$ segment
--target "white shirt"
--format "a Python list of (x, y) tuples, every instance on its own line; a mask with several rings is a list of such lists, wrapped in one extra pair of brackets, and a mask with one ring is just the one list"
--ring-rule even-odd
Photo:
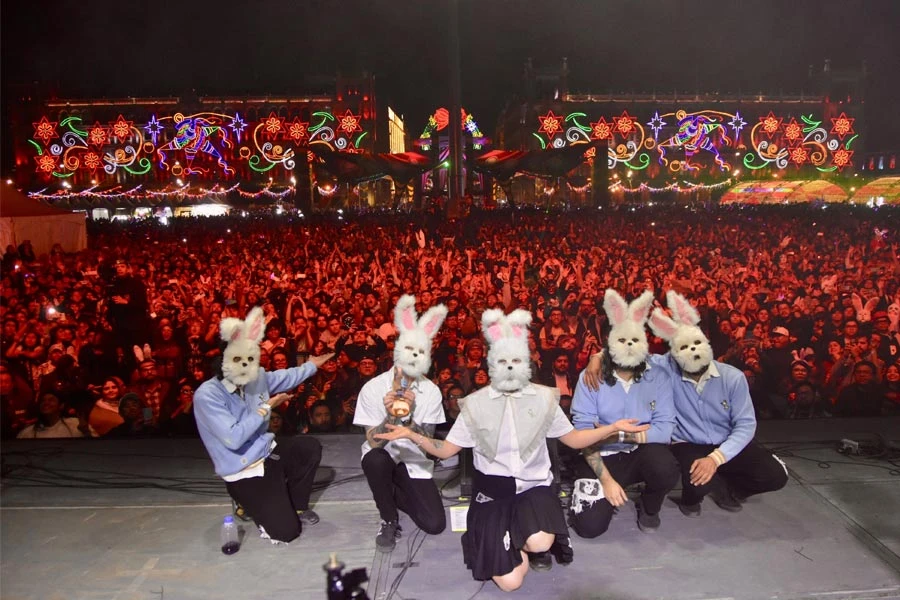
[[(546, 444), (540, 444), (534, 452), (523, 462), (520, 455), (515, 422), (511, 413), (513, 400), (507, 397), (498, 443), (496, 457), (492, 463), (475, 448), (475, 440), (462, 417), (456, 420), (445, 440), (460, 447), (473, 448), (474, 466), (479, 472), (489, 475), (512, 477), (516, 479), (516, 494), (522, 493), (534, 487), (550, 485), (553, 480), (549, 455)], [(546, 435), (550, 438), (558, 438), (575, 429), (566, 417), (561, 408), (556, 406), (554, 419)]]
[(80, 438), (85, 436), (78, 428), (79, 422), (78, 418), (71, 417), (69, 418), (62, 418), (53, 425), (49, 427), (43, 427), (37, 428), (36, 425), (30, 425), (18, 433), (17, 439), (46, 438)]
[[(384, 396), (393, 390), (394, 372), (392, 368), (367, 382), (359, 392), (353, 424), (358, 426), (369, 427), (380, 425), (388, 415), (384, 402)], [(435, 384), (425, 378), (414, 381), (407, 389), (415, 393), (415, 406), (413, 420), (420, 425), (445, 423), (441, 392)], [(410, 477), (414, 479), (431, 479), (434, 464), (415, 443), (407, 439), (388, 441), (384, 448), (396, 463), (404, 463), (407, 467)], [(367, 439), (362, 446), (362, 457), (372, 449)]]
[(700, 379), (696, 381), (686, 375), (682, 375), (682, 380), (690, 383), (694, 385), (698, 395), (701, 394), (705, 386), (712, 377), (720, 377), (720, 373), (716, 367), (714, 362), (710, 362), (709, 366)]

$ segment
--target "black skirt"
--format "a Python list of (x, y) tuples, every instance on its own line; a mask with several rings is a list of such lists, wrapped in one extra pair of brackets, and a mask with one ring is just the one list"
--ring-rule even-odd
[(541, 531), (558, 535), (557, 540), (569, 534), (563, 510), (558, 499), (549, 486), (538, 486), (517, 495), (515, 478), (485, 475), (476, 470), (473, 479), (472, 499), (467, 516), (467, 531), (462, 537), (464, 561), (476, 580), (488, 580), (495, 576), (508, 574), (522, 562), (521, 551), (528, 538), (533, 534)]

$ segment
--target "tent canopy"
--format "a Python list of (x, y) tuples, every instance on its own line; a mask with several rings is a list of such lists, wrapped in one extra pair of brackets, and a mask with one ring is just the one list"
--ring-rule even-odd
[(876, 205), (887, 204), (900, 204), (900, 177), (884, 177), (873, 180), (861, 187), (856, 191), (851, 199), (852, 203), (862, 203), (866, 204), (871, 203)]
[(767, 204), (806, 203), (815, 201), (836, 202), (843, 202), (847, 200), (847, 193), (834, 183), (824, 180), (807, 180), (793, 181), (771, 180), (755, 180), (741, 182), (728, 190), (721, 199), (722, 204), (738, 203), (747, 204)]
[(76, 252), (87, 248), (86, 215), (57, 208), (25, 196), (11, 185), (3, 184), (0, 187), (0, 252), (11, 244), (17, 246), (26, 240), (30, 240), (34, 249), (37, 254), (47, 253), (57, 243), (67, 252)]

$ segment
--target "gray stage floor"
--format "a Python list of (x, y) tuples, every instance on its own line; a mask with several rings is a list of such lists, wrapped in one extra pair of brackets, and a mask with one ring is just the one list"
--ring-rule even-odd
[[(239, 554), (225, 557), (219, 550), (218, 531), (222, 516), (230, 512), (230, 504), (198, 440), (10, 442), (3, 445), (0, 595), (4, 600), (128, 600), (325, 598), (323, 564), (332, 551), (350, 568), (366, 567), (370, 571), (369, 594), (373, 600), (387, 598), (429, 600), (508, 597), (492, 585), (474, 582), (462, 562), (459, 534), (448, 530), (438, 536), (416, 536), (408, 519), (401, 520), (406, 534), (391, 556), (376, 554), (373, 542), (379, 519), (359, 467), (359, 436), (321, 436), (325, 450), (318, 480), (331, 483), (313, 496), (322, 521), (287, 547), (273, 547), (249, 529)], [(668, 501), (662, 510), (663, 527), (654, 535), (641, 534), (634, 522), (634, 505), (630, 501), (615, 518), (609, 531), (599, 540), (572, 539), (576, 556), (574, 564), (530, 575), (518, 596), (569, 599), (829, 599), (900, 598), (900, 468), (884, 461), (844, 458), (824, 441), (848, 436), (871, 440), (874, 430), (896, 441), (900, 436), (900, 420), (763, 423), (758, 437), (781, 450), (792, 476), (783, 491), (751, 499), (740, 514), (726, 513), (707, 500), (700, 519), (688, 520)], [(450, 504), (457, 504), (456, 469), (446, 468), (437, 475)], [(412, 564), (404, 571), (414, 542)]]

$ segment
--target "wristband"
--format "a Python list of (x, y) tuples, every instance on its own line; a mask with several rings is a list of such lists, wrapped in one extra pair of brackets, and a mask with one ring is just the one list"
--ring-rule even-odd
[(624, 443), (625, 441), (625, 432), (621, 431), (619, 431), (618, 434), (618, 442), (620, 443)]
[(265, 403), (258, 406), (257, 411), (258, 414), (265, 419), (267, 417), (271, 414), (272, 407), (269, 404)]
[(716, 463), (717, 467), (722, 466), (727, 460), (724, 454), (717, 448), (707, 455), (710, 458)]

